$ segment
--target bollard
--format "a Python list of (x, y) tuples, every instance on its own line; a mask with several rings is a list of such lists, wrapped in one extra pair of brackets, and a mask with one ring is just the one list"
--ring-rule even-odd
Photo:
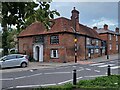
[(111, 74), (110, 65), (108, 65), (108, 73), (107, 73), (109, 77)]
[(107, 55), (107, 59), (109, 59), (109, 55)]
[(73, 85), (76, 85), (76, 70), (73, 70)]

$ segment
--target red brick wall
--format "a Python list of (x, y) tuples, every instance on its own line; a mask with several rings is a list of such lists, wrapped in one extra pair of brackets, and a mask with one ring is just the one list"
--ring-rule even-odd
[[(25, 54), (25, 52), (26, 50), (26, 54), (30, 55), (31, 53), (32, 55), (32, 50), (33, 38), (31, 37), (25, 37), (23, 38), (19, 38), (19, 43), (18, 50), (19, 48), (19, 53), (21, 53)], [(27, 48), (24, 48), (24, 44), (25, 46)]]
[[(75, 45), (74, 39), (74, 37), (75, 39), (74, 34), (70, 34), (64, 33), (66, 34), (57, 34), (45, 35), (44, 40), (43, 49), (44, 47), (43, 53), (44, 55), (43, 56), (44, 62), (65, 62), (63, 61), (69, 62), (73, 61), (74, 63), (75, 55), (75, 48), (74, 43)], [(26, 37), (24, 38), (19, 38), (19, 51), (20, 53), (24, 53), (23, 46), (25, 43), (27, 46), (26, 54), (27, 53), (29, 55), (33, 53), (33, 37)], [(86, 59), (85, 58), (85, 37), (83, 36), (78, 36), (77, 39), (77, 48), (78, 46), (77, 55), (77, 59), (78, 61)], [(50, 44), (50, 36), (53, 35), (59, 35), (59, 44)], [(56, 49), (58, 50), (59, 58), (54, 59), (50, 57), (50, 54), (52, 53), (50, 53), (52, 49)], [(95, 58), (101, 55), (99, 54), (101, 53), (96, 54), (96, 53), (94, 54), (90, 57)], [(88, 58), (87, 56), (88, 51), (86, 48), (86, 58)], [(99, 41), (99, 46), (101, 46), (101, 41)]]
[[(108, 54), (113, 54), (118, 53), (118, 50), (116, 50), (116, 35), (111, 34), (111, 37), (112, 37), (110, 41), (109, 36), (110, 34), (100, 34), (100, 38), (103, 40), (107, 41), (108, 46), (107, 44), (108, 49), (108, 51), (107, 49)], [(110, 48), (109, 44), (113, 45), (112, 46), (112, 47), (111, 51)]]

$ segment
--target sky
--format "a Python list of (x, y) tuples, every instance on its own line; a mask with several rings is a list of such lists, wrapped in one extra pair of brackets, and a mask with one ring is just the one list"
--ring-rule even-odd
[[(55, 9), (60, 13), (60, 17), (65, 17), (69, 19), (70, 19), (71, 15), (71, 11), (73, 10), (73, 7), (76, 7), (76, 10), (78, 10), (80, 14), (79, 15), (79, 23), (87, 26), (93, 28), (95, 26), (97, 26), (99, 28), (103, 28), (104, 23), (105, 24), (108, 24), (109, 28), (109, 29), (114, 31), (115, 27), (118, 27), (118, 1), (120, 0), (102, 0), (98, 2), (98, 0), (68, 0), (70, 1), (64, 0), (52, 0), (53, 2), (49, 5), (51, 5), (50, 9), (52, 10), (56, 10)], [(54, 17), (57, 18), (59, 17)], [(0, 29), (1, 31), (1, 26)]]
[[(70, 19), (71, 15), (71, 11), (73, 10), (73, 7), (76, 7), (76, 10), (78, 10), (80, 14), (79, 15), (79, 23), (90, 27), (93, 28), (95, 26), (97, 26), (99, 28), (103, 28), (104, 23), (105, 24), (108, 24), (109, 28), (109, 29), (114, 31), (116, 26), (117, 28), (118, 26), (118, 2), (75, 2), (77, 1), (73, 2), (72, 1), (70, 2), (52, 2), (51, 5), (51, 10), (57, 9), (56, 10), (59, 12), (61, 16), (59, 17), (65, 17), (69, 19)], [(58, 18), (57, 16), (56, 18)]]

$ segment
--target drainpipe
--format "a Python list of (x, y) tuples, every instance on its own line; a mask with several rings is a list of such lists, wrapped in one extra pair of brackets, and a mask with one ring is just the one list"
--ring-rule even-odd
[(85, 38), (85, 60), (87, 60), (86, 57), (86, 35)]

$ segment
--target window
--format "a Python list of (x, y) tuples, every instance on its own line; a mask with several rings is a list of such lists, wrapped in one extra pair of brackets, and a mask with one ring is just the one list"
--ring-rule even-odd
[(112, 36), (113, 35), (109, 34), (109, 40), (112, 40)]
[(51, 58), (58, 58), (58, 50), (51, 50)]
[(94, 54), (94, 49), (91, 49), (91, 54)]
[(116, 41), (118, 41), (118, 36), (116, 34)]
[(99, 53), (99, 49), (95, 49), (95, 53)]
[(103, 48), (102, 51), (102, 53), (105, 53), (105, 48)]
[(23, 58), (25, 56), (20, 55), (16, 55), (17, 58)]
[(90, 43), (90, 38), (86, 38), (86, 44), (89, 45)]
[(118, 50), (118, 43), (116, 46), (116, 50)]
[(6, 61), (7, 60), (15, 59), (16, 57), (16, 55), (9, 55), (6, 57)]
[(112, 49), (112, 45), (110, 43), (109, 48), (111, 51)]
[(53, 44), (59, 44), (59, 39), (58, 35), (53, 35), (55, 36), (51, 36), (50, 39), (50, 43)]
[(99, 45), (99, 41), (97, 39), (96, 41), (96, 45), (98, 46)]

